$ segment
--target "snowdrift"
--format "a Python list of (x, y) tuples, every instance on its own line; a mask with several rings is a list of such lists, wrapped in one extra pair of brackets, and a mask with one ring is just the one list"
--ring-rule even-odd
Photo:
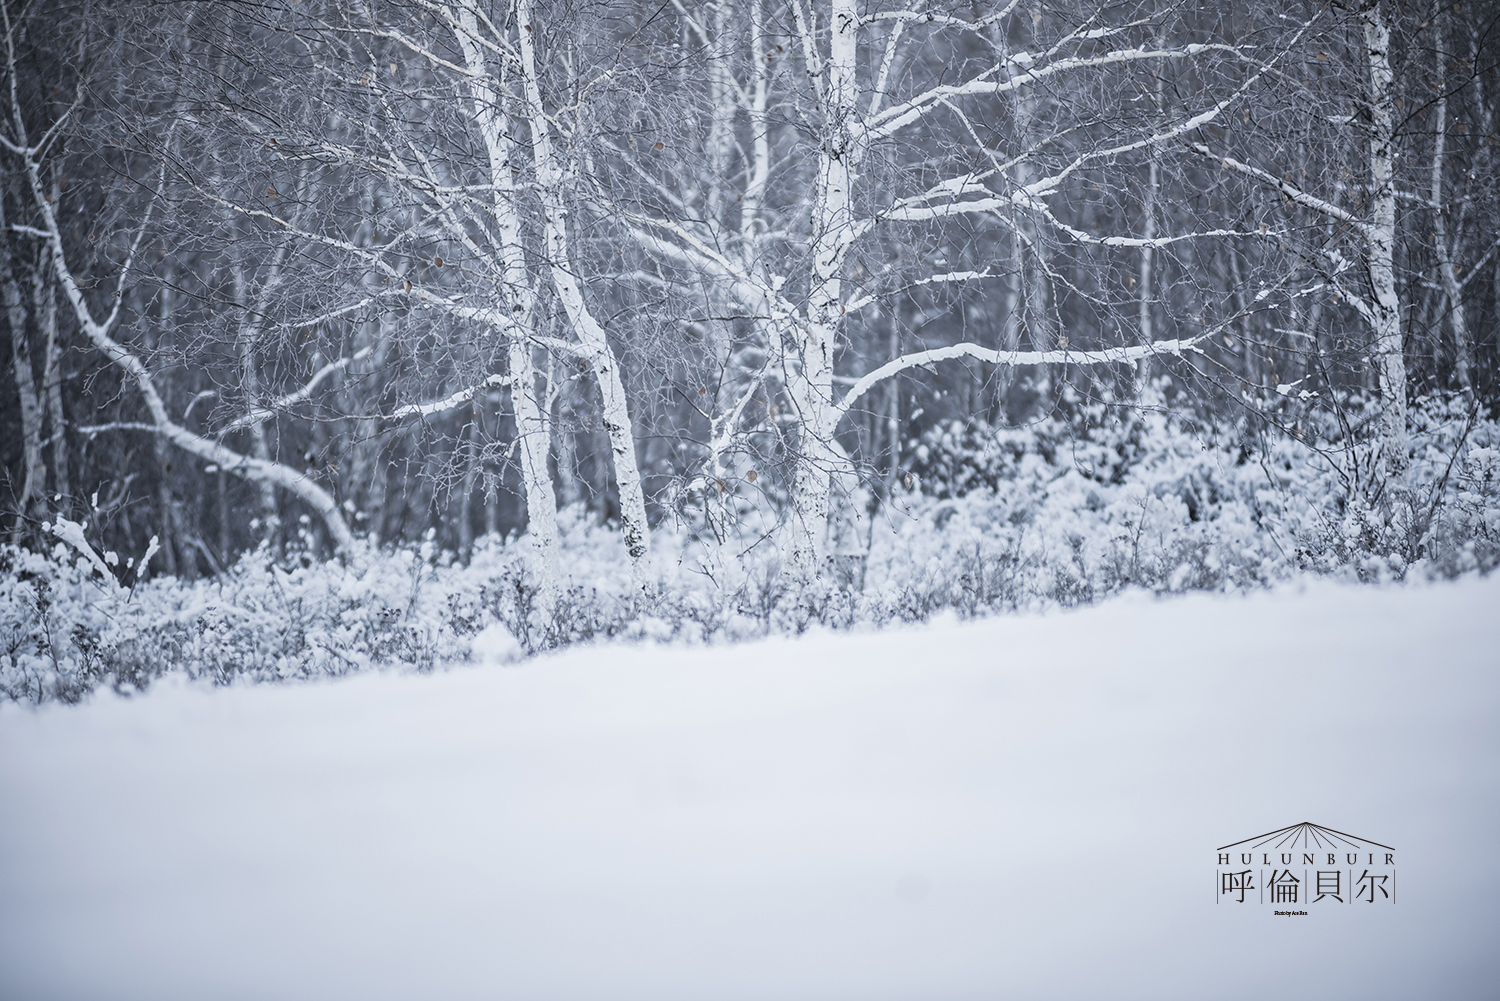
[[(169, 679), (133, 700), (102, 691), (86, 706), (0, 709), (0, 997), (31, 999), (755, 999), (1493, 998), (1498, 976), (1500, 782), (1500, 577), (1405, 587), (1305, 586), (1245, 597), (1121, 598), (1081, 611), (699, 648), (612, 645), (422, 676), (377, 672), (308, 685), (207, 687)], [(1306, 918), (1220, 901), (1214, 874), (1218, 846), (1305, 820), (1396, 847), (1395, 903), (1308, 906)]]

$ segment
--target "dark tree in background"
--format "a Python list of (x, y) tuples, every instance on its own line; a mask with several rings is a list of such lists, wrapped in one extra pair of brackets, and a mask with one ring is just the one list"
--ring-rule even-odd
[(1349, 497), (1405, 531), (1425, 484), (1410, 481), (1407, 402), (1446, 393), (1476, 414), (1494, 410), (1500, 311), (1498, 7), (1494, 3), (1397, 3), (943, 2), (885, 5), (844, 0), (730, 0), (645, 6), (601, 0), (75, 3), (4, 0), (0, 305), (6, 337), (0, 393), (3, 528), (11, 541), (46, 546), (50, 518), (88, 519), (107, 547), (137, 552), (158, 535), (166, 573), (212, 575), (258, 544), (318, 554), (429, 536), (465, 557), (480, 534), (529, 532), (543, 601), (557, 590), (557, 509), (578, 505), (619, 525), (644, 590), (652, 524), (673, 516), (729, 541), (743, 504), (769, 505), (783, 520), (776, 553), (802, 585), (821, 580), (848, 511), (885, 504), (910, 465), (910, 443), (940, 421), (994, 427), (1068, 413), (1078, 400), (1161, 406), (1154, 379), (1170, 378), (1169, 404), (1255, 449), (1284, 434), (1316, 447), (1344, 475)]

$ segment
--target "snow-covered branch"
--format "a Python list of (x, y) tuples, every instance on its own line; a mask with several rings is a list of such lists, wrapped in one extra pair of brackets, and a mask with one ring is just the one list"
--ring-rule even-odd
[(307, 400), (320, 384), (331, 375), (370, 355), (373, 350), (372, 344), (349, 356), (342, 357), (323, 366), (300, 388), (278, 398), (265, 407), (258, 408), (236, 418), (223, 428), (219, 434), (227, 434), (265, 421), (301, 402)]
[(1254, 179), (1279, 191), (1293, 202), (1349, 225), (1368, 239), (1372, 234), (1372, 230), (1366, 222), (1334, 204), (1308, 193), (1284, 178), (1277, 178), (1272, 174), (1262, 169), (1245, 163), (1227, 155), (1216, 155), (1203, 143), (1188, 143), (1187, 148), (1202, 157), (1217, 162), (1226, 169)]
[(398, 288), (386, 289), (353, 302), (310, 317), (300, 317), (286, 322), (283, 326), (290, 328), (304, 328), (313, 327), (357, 312), (383, 299), (402, 294), (402, 290)]
[(402, 420), (412, 417), (426, 418), (449, 411), (469, 402), (484, 389), (510, 385), (511, 380), (506, 376), (495, 374), (488, 377), (480, 383), (462, 389), (440, 400), (427, 403), (409, 405), (398, 408), (388, 417), (392, 420)]
[(1472, 266), (1468, 272), (1459, 282), (1460, 289), (1467, 286), (1489, 262), (1500, 248), (1500, 237), (1497, 237), (1489, 246), (1477, 262)]
[[(127, 375), (144, 398), (156, 432), (184, 450), (243, 477), (280, 486), (302, 499), (321, 515), (339, 551), (349, 552), (355, 542), (332, 496), (305, 475), (280, 463), (246, 456), (187, 430), (171, 420), (150, 371), (135, 354), (114, 338), (112, 331), (119, 318), (125, 283), (150, 223), (151, 213), (149, 207), (137, 231), (110, 298), (110, 311), (102, 321), (97, 319), (69, 265), (60, 228), (53, 207), (42, 184), (39, 163), (30, 155), (22, 157), (35, 208), (44, 223), (38, 232), (50, 244), (52, 269), (83, 333), (96, 348)], [(12, 91), (12, 111), (18, 122), (22, 114)], [(14, 80), (14, 51), (9, 54), (9, 69)]]
[[(386, 28), (351, 28), (347, 30), (353, 33), (387, 39), (396, 42), (435, 66), (441, 67), (465, 77), (473, 75), (472, 71), (440, 56), (409, 38), (404, 33)], [(370, 85), (373, 81), (364, 81), (365, 85)]]
[(735, 434), (744, 411), (759, 391), (763, 383), (764, 375), (763, 371), (754, 376), (740, 395), (734, 406), (711, 422), (709, 441), (709, 458), (707, 464), (713, 476), (722, 479), (722, 466), (720, 457), (729, 444)]
[[(980, 271), (970, 270), (943, 273), (914, 279), (903, 284), (897, 291), (902, 292), (926, 285), (950, 284), (994, 278), (1006, 277), (1007, 273), (990, 270)], [(861, 291), (845, 304), (845, 311), (850, 314), (856, 313), (880, 298), (881, 294)]]
[(156, 433), (158, 429), (156, 425), (151, 423), (117, 421), (96, 425), (87, 425), (77, 426), (73, 429), (78, 433), (88, 437), (93, 437), (102, 433), (121, 430), (132, 430)]
[(1120, 49), (1093, 56), (1068, 57), (998, 80), (991, 79), (1002, 67), (995, 67), (964, 83), (938, 86), (872, 117), (867, 124), (866, 141), (888, 138), (920, 119), (944, 100), (961, 97), (1008, 93), (1057, 75), (1078, 70), (1103, 68), (1119, 64), (1150, 60), (1176, 60), (1192, 58), (1205, 53), (1220, 52), (1239, 57), (1243, 54), (1236, 47), (1219, 43), (1194, 43), (1177, 48), (1144, 48)]
[(1164, 355), (1180, 356), (1185, 352), (1197, 350), (1197, 345), (1212, 335), (1213, 330), (1191, 338), (1158, 341), (1151, 344), (1086, 351), (1074, 351), (1064, 348), (1047, 351), (1002, 351), (969, 342), (907, 354), (892, 360), (858, 379), (836, 406), (840, 414), (846, 413), (857, 400), (878, 384), (906, 370), (960, 357), (968, 357), (997, 366), (1017, 366), (1055, 364), (1087, 366), (1127, 363)]
[(912, 9), (904, 10), (890, 10), (864, 15), (861, 19), (861, 24), (866, 25), (884, 21), (894, 21), (898, 30), (907, 23), (933, 25), (956, 28), (966, 31), (981, 33), (1008, 16), (1019, 4), (1021, 0), (1011, 0), (1004, 8), (980, 17), (970, 19), (930, 10), (926, 11)]

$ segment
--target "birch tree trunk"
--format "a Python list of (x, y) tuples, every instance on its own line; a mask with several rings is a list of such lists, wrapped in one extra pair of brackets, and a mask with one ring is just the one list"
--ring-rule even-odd
[(552, 141), (551, 126), (545, 114), (537, 68), (530, 0), (517, 0), (516, 9), (526, 118), (532, 140), (532, 148), (543, 215), (545, 254), (552, 282), (576, 337), (599, 385), (602, 401), (602, 421), (609, 438), (620, 500), (622, 532), (631, 567), (632, 579), (638, 595), (646, 594), (651, 588), (649, 572), (650, 535), (627, 397), (618, 364), (608, 344), (606, 333), (588, 306), (575, 274), (568, 245), (567, 210), (562, 189), (565, 174)]
[(459, 504), (458, 527), (459, 552), (461, 560), (468, 562), (472, 556), (474, 539), (472, 520), (472, 502), (480, 461), (479, 439), (481, 432), (481, 419), (480, 406), (477, 401), (472, 407), (463, 445), (464, 453), (464, 472), (461, 480)]
[(1382, 406), (1382, 435), (1378, 472), (1393, 513), (1408, 504), (1408, 454), (1406, 410), (1406, 378), (1399, 292), (1394, 264), (1396, 233), (1396, 192), (1394, 180), (1395, 138), (1395, 116), (1389, 28), (1378, 0), (1370, 0), (1359, 11), (1368, 65), (1368, 99), (1371, 115), (1368, 156), (1371, 188), (1371, 205), (1367, 243), (1367, 266), (1371, 297), (1371, 319)]
[[(28, 316), (11, 268), (11, 260), (0, 262), (5, 271), (0, 277), (0, 290), (9, 327), (12, 369), (18, 390), (22, 423), (23, 455), (23, 475), (21, 488), (17, 501), (16, 521), (12, 533), (12, 540), (18, 543), (24, 532), (26, 520), (45, 492), (45, 471), (41, 450), (42, 417), (31, 360)], [(3, 209), (0, 209), (0, 225), (3, 225)]]
[(851, 185), (861, 137), (856, 134), (856, 57), (859, 20), (853, 0), (831, 0), (828, 81), (823, 101), (823, 140), (817, 158), (813, 260), (805, 323), (799, 327), (787, 378), (788, 392), (799, 416), (798, 454), (794, 476), (789, 566), (793, 580), (806, 585), (821, 575), (827, 533), (830, 477), (840, 462), (833, 438), (840, 413), (833, 405), (833, 352), (843, 312), (841, 279), (844, 262), (853, 238)]
[[(798, 2), (780, 6), (784, 33), (766, 34), (759, 1), (748, 4), (749, 56), (734, 87), (749, 134), (727, 183), (743, 185), (739, 231), (733, 233), (702, 201), (703, 185), (684, 181), (666, 167), (625, 153), (615, 182), (624, 197), (599, 215), (622, 222), (642, 250), (666, 268), (698, 274), (712, 295), (726, 296), (754, 339), (730, 370), (736, 386), (711, 417), (704, 490), (716, 489), (718, 455), (760, 429), (786, 443), (791, 460), (789, 502), (783, 532), (787, 580), (805, 585), (821, 576), (829, 522), (831, 473), (848, 468), (834, 435), (849, 406), (878, 382), (932, 361), (966, 358), (1001, 367), (1034, 366), (1038, 392), (1049, 394), (1049, 366), (1133, 364), (1152, 354), (1191, 351), (1206, 336), (1096, 351), (1057, 340), (1054, 277), (1037, 234), (1055, 232), (1082, 247), (1152, 248), (1203, 236), (1246, 236), (1232, 229), (1159, 238), (1099, 236), (1058, 219), (1048, 201), (1085, 173), (1150, 146), (1164, 146), (1222, 117), (1231, 97), (1122, 143), (1086, 142), (1045, 172), (1032, 168), (1058, 159), (1052, 139), (1023, 136), (1033, 111), (1048, 130), (1062, 127), (1033, 105), (1055, 92), (1048, 80), (1075, 73), (1106, 73), (1112, 65), (1239, 56), (1233, 45), (1198, 42), (1167, 48), (1125, 42), (1101, 52), (1096, 41), (1143, 26), (1070, 26), (1036, 51), (1012, 53), (1000, 42), (1015, 30), (1017, 3), (963, 17), (948, 11), (872, 7), (862, 15), (853, 0), (819, 0), (812, 11)], [(872, 370), (836, 378), (835, 359), (861, 364), (854, 352), (839, 357), (852, 316), (864, 325), (891, 299), (909, 298), (916, 287), (974, 288), (1007, 276), (990, 262), (915, 261), (900, 252), (910, 224), (986, 226), (1007, 223), (1017, 247), (1010, 315), (996, 346), (962, 343), (894, 358)], [(709, 106), (701, 164), (715, 166), (725, 88), (715, 83), (726, 64), (709, 59), (687, 114)], [(909, 74), (899, 45), (905, 31), (923, 60), (931, 43), (965, 67), (925, 66)], [(868, 111), (857, 107), (861, 28), (883, 33), (883, 45), (870, 47)], [(860, 261), (872, 271), (850, 269), (851, 248), (877, 231), (891, 241)], [(874, 155), (869, 207), (853, 198), (857, 167)], [(1015, 99), (1015, 128), (1008, 139), (995, 133), (994, 120), (1006, 116), (989, 101)], [(757, 430), (739, 429), (747, 404), (766, 387)], [(708, 44), (710, 33), (685, 5), (676, 5), (688, 33)], [(962, 36), (988, 39), (989, 51), (969, 62)], [(774, 119), (775, 148), (792, 154), (770, 163), (766, 124)], [(1019, 351), (1020, 317), (1026, 317), (1032, 351)], [(776, 83), (776, 116), (767, 115), (767, 83)], [(833, 387), (847, 380), (854, 388), (836, 400)], [(775, 199), (765, 198), (768, 176), (779, 189)], [(952, 229), (935, 236), (940, 246), (954, 239)], [(643, 47), (670, 43), (665, 33)], [(930, 153), (909, 159), (902, 148)], [(972, 256), (961, 242), (952, 253)]]
[[(885, 413), (884, 426), (888, 457), (888, 465), (884, 485), (886, 498), (890, 497), (899, 473), (902, 447), (901, 434), (900, 383), (899, 379), (890, 379), (886, 386), (884, 406)], [(887, 361), (894, 361), (901, 356), (900, 315), (898, 308), (891, 311), (887, 350)], [(1000, 398), (1000, 407), (1004, 406), (1003, 394)]]
[(1450, 243), (1448, 224), (1448, 207), (1444, 197), (1444, 180), (1448, 100), (1446, 85), (1445, 51), (1439, 26), (1439, 39), (1434, 48), (1434, 70), (1442, 87), (1434, 108), (1434, 143), (1430, 174), (1430, 199), (1434, 222), (1434, 249), (1438, 259), (1440, 276), (1448, 308), (1446, 312), (1454, 343), (1454, 377), (1466, 398), (1473, 398), (1470, 371), (1470, 335), (1462, 289), (1454, 264), (1454, 248)]
[[(1154, 155), (1148, 167), (1148, 181), (1142, 208), (1144, 217), (1142, 235), (1146, 243), (1141, 249), (1139, 264), (1137, 296), (1138, 308), (1138, 324), (1142, 344), (1150, 344), (1154, 339), (1153, 319), (1152, 284), (1156, 231), (1156, 195), (1159, 183), (1159, 165)], [(1149, 362), (1143, 362), (1140, 371), (1142, 378), (1149, 374)]]
[[(43, 372), (40, 390), (46, 401), (45, 408), (50, 427), (49, 446), (53, 466), (54, 486), (59, 512), (70, 514), (71, 481), (68, 458), (66, 424), (62, 402), (62, 352), (58, 329), (55, 278), (45, 255), (33, 277), (33, 300), (41, 331), (43, 346)], [(44, 247), (44, 255), (51, 252)]]
[(549, 423), (540, 403), (536, 385), (536, 377), (530, 345), (514, 337), (509, 346), (509, 364), (512, 403), (523, 475), (527, 517), (527, 532), (532, 544), (537, 573), (539, 607), (544, 620), (551, 619), (561, 584), (556, 498), (548, 471), (547, 460), (551, 438)]
[[(242, 308), (236, 344), (240, 366), (240, 387), (252, 407), (258, 409), (262, 406), (261, 387), (255, 354), (255, 350), (260, 331), (257, 315), (259, 303), (254, 303), (242, 260), (237, 254), (232, 267), (232, 273), (236, 299)], [(262, 541), (274, 547), (279, 536), (279, 517), (274, 487), (268, 482), (257, 483)], [(253, 453), (258, 460), (269, 462), (271, 457), (263, 420), (255, 420), (250, 425)], [(163, 294), (162, 318), (164, 326), (170, 323), (171, 288), (167, 288)]]
[(508, 370), (526, 503), (527, 531), (532, 547), (538, 594), (538, 610), (544, 622), (551, 621), (560, 587), (556, 497), (548, 470), (547, 458), (550, 447), (550, 428), (538, 392), (528, 328), (535, 318), (535, 288), (525, 260), (513, 162), (514, 147), (507, 130), (501, 97), (485, 67), (484, 55), (477, 43), (479, 28), (472, 5), (465, 3), (459, 10), (460, 31), (454, 35), (472, 75), (469, 82), (474, 117), (485, 144), (493, 193), (492, 203), (503, 274), (509, 301), (501, 304), (506, 323)]
[[(1145, 242), (1140, 251), (1137, 294), (1138, 306), (1138, 324), (1142, 344), (1151, 344), (1155, 338), (1153, 315), (1153, 286), (1155, 243), (1157, 232), (1157, 201), (1160, 184), (1160, 165), (1158, 151), (1153, 148), (1149, 159), (1147, 182), (1142, 203), (1143, 217), (1142, 237)], [(1163, 110), (1164, 82), (1158, 70), (1154, 88), (1154, 105), (1159, 115)], [(1136, 381), (1142, 386), (1150, 380), (1151, 362), (1148, 357), (1137, 364)], [(1158, 38), (1158, 47), (1162, 47), (1163, 40)]]
[[(155, 502), (161, 549), (161, 565), (166, 576), (174, 577), (179, 575), (179, 556), (182, 550), (182, 541), (174, 527), (173, 497), (169, 478), (171, 449), (169, 442), (161, 436), (155, 436), (151, 444), (156, 466)], [(171, 328), (173, 317), (175, 275), (170, 264), (164, 269), (165, 285), (162, 291), (158, 316), (160, 332)], [(148, 340), (148, 348), (153, 345)]]

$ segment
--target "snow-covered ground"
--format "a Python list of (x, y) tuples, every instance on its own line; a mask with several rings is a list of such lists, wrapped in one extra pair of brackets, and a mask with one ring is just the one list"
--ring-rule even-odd
[[(1244, 598), (1120, 599), (1080, 612), (711, 648), (593, 647), (510, 666), (463, 667), (429, 676), (369, 674), (327, 684), (210, 689), (166, 681), (136, 700), (100, 693), (85, 707), (0, 708), (0, 996), (9, 999), (651, 999), (912, 999), (1495, 998), (1500, 979), (1500, 576), (1441, 585), (1380, 589), (1318, 584)], [(1217, 847), (1306, 819), (1398, 849), (1396, 905), (1308, 906), (1308, 917), (1274, 917), (1272, 907), (1215, 903)]]

